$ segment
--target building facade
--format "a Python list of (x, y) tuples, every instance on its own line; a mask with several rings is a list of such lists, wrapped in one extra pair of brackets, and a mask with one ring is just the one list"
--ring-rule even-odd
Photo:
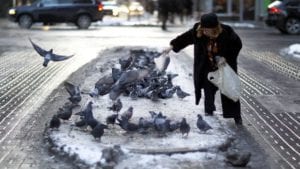
[(195, 11), (198, 12), (198, 15), (202, 13), (213, 12), (217, 13), (218, 17), (226, 18), (230, 20), (249, 21), (257, 21), (262, 20), (265, 15), (266, 15), (267, 9), (268, 4), (275, 0), (194, 0), (195, 7)]

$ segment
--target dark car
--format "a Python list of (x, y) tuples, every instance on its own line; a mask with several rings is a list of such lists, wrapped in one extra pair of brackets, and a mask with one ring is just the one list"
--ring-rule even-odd
[(268, 14), (266, 19), (265, 22), (268, 26), (275, 26), (279, 31), (283, 33), (294, 34), (300, 34), (300, 0), (277, 0), (273, 2), (268, 6)]
[(91, 22), (102, 20), (103, 16), (103, 6), (101, 1), (91, 0), (39, 0), (28, 6), (20, 6), (9, 10), (9, 15), (10, 19), (19, 23), (20, 28), (31, 28), (32, 24), (37, 22), (41, 22), (45, 24), (59, 23), (70, 22), (74, 23), (79, 29), (86, 29), (90, 26)]

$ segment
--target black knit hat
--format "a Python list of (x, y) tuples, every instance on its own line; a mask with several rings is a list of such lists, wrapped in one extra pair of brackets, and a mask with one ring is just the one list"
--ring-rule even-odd
[(202, 15), (201, 20), (201, 27), (204, 28), (213, 28), (218, 26), (218, 24), (219, 24), (217, 15), (214, 13), (210, 13)]

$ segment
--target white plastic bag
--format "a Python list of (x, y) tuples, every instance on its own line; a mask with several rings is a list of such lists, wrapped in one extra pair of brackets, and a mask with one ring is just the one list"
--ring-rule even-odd
[(230, 66), (226, 63), (225, 64), (219, 67), (218, 70), (217, 70), (213, 72), (209, 72), (207, 77), (209, 81), (219, 88), (220, 92), (235, 102), (239, 100), (240, 95), (241, 91), (241, 83), (239, 77)]

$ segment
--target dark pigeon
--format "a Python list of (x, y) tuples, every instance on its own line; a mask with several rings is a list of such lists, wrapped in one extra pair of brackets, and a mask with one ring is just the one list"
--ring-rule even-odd
[(70, 96), (68, 99), (74, 104), (78, 104), (81, 100), (82, 99), (80, 90), (79, 86), (76, 86), (71, 83), (67, 82), (65, 82), (64, 85), (66, 89)]
[(109, 93), (113, 84), (114, 84), (114, 80), (113, 77), (109, 76), (105, 76), (101, 78), (95, 83), (95, 86), (93, 90), (90, 94), (91, 97), (95, 97), (101, 95), (105, 95)]
[(198, 129), (200, 129), (200, 131), (206, 132), (208, 130), (213, 128), (204, 120), (203, 119), (201, 115), (199, 114), (196, 116), (198, 117), (197, 124)]
[(47, 67), (48, 63), (51, 61), (63, 61), (70, 58), (74, 56), (75, 55), (68, 56), (58, 55), (53, 53), (53, 49), (51, 49), (48, 51), (45, 50), (40, 47), (34, 43), (33, 43), (31, 39), (29, 39), (33, 47), (38, 54), (44, 58), (43, 66), (46, 67)]
[(186, 134), (186, 138), (187, 137), (190, 131), (190, 125), (186, 122), (186, 118), (183, 118), (180, 125), (180, 131), (182, 134), (182, 138), (184, 135), (185, 134)]
[(99, 139), (100, 142), (101, 140), (101, 138), (104, 133), (104, 129), (108, 129), (108, 126), (100, 123), (98, 123), (93, 129), (91, 132), (91, 133), (94, 137), (95, 139)]
[(113, 105), (110, 107), (108, 107), (108, 109), (113, 111), (114, 112), (119, 112), (122, 108), (122, 103), (120, 99), (115, 100), (117, 101), (113, 101)]
[(131, 123), (126, 119), (117, 119), (118, 123), (117, 124), (124, 130), (128, 132), (133, 132), (138, 130), (139, 128), (137, 124)]
[(177, 122), (170, 122), (169, 131), (172, 132), (180, 128), (180, 126), (181, 122), (175, 121)]
[(53, 116), (50, 122), (49, 128), (54, 129), (54, 128), (57, 129), (59, 128), (61, 124), (60, 119), (56, 116), (58, 115), (53, 115)]
[(118, 116), (118, 114), (113, 114), (111, 115), (106, 117), (106, 123), (107, 125), (110, 124), (114, 125)]
[(190, 96), (190, 94), (183, 91), (182, 90), (179, 86), (176, 86), (176, 93), (178, 97), (182, 99), (188, 96)]
[(148, 129), (152, 127), (153, 127), (153, 123), (152, 122), (147, 120), (142, 117), (140, 117), (138, 125), (139, 129), (139, 132), (142, 134), (146, 134)]
[(68, 103), (64, 105), (63, 108), (59, 108), (58, 112), (57, 113), (57, 117), (63, 120), (69, 120), (72, 115), (72, 111), (75, 106), (76, 108), (76, 105), (72, 104), (68, 104)]
[(235, 167), (246, 167), (246, 166), (249, 162), (251, 157), (251, 153), (249, 152), (240, 152), (242, 153), (236, 152), (228, 152), (226, 155), (226, 161), (230, 164)]

